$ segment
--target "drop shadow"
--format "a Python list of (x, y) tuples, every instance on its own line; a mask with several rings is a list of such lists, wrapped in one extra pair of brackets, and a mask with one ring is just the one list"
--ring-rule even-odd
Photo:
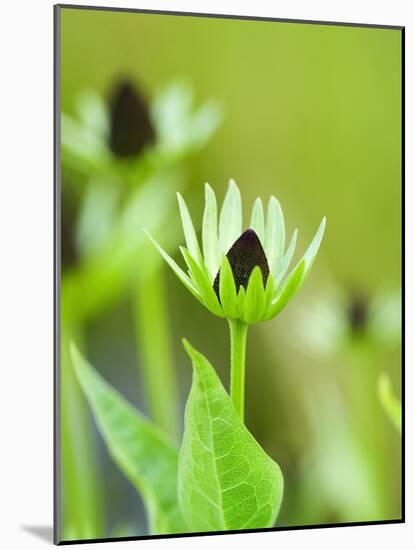
[(52, 526), (39, 526), (36, 525), (32, 526), (21, 526), (22, 530), (23, 530), (44, 541), (49, 543), (53, 543), (53, 530)]

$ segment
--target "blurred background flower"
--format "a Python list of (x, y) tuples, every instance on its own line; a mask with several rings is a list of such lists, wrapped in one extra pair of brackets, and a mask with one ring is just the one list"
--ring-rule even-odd
[[(300, 229), (298, 249), (304, 251), (322, 213), (331, 222), (316, 263), (300, 296), (276, 319), (253, 327), (248, 338), (246, 423), (266, 452), (279, 462), (285, 478), (285, 494), (278, 525), (296, 525), (400, 518), (401, 463), (399, 434), (378, 399), (379, 373), (388, 374), (396, 397), (400, 400), (401, 368), (400, 284), (401, 276), (401, 32), (391, 30), (67, 9), (61, 10), (62, 195), (61, 200), (62, 272), (62, 502), (64, 539), (147, 534), (141, 500), (108, 457), (71, 372), (66, 345), (71, 337), (111, 384), (154, 419), (177, 440), (181, 438), (183, 406), (192, 376), (180, 342), (184, 335), (211, 360), (227, 387), (228, 340), (225, 322), (213, 316), (198, 304), (163, 263), (141, 229), (145, 226), (177, 261), (176, 243), (182, 238), (174, 192), (181, 191), (195, 220), (202, 220), (204, 182), (208, 180), (222, 201), (230, 174), (237, 180), (246, 206), (259, 197), (277, 196), (285, 208), (288, 234), (292, 234), (294, 220)], [(157, 354), (149, 353), (157, 341)], [(201, 224), (195, 226), (200, 239)]]

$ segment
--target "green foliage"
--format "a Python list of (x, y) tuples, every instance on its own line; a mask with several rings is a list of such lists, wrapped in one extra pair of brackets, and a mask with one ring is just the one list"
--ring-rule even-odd
[(185, 431), (179, 459), (179, 502), (189, 529), (195, 531), (246, 529), (269, 527), (273, 526), (280, 508), (283, 492), (283, 477), (277, 464), (268, 457), (238, 417), (229, 397), (210, 363), (188, 343), (184, 342), (185, 348), (192, 361), (194, 370), (192, 387), (186, 409), (185, 418)]
[[(229, 320), (231, 332), (231, 397), (227, 394), (209, 362), (186, 342), (185, 347), (193, 362), (194, 379), (186, 410), (185, 431), (180, 457), (165, 435), (129, 405), (94, 372), (76, 351), (72, 349), (72, 356), (80, 382), (93, 410), (99, 427), (114, 460), (139, 490), (147, 506), (152, 532), (171, 533), (185, 530), (185, 521), (191, 531), (242, 529), (269, 527), (274, 524), (282, 501), (283, 479), (279, 466), (267, 456), (244, 425), (245, 352), (248, 325), (273, 317), (281, 311), (301, 286), (314, 261), (324, 233), (325, 223), (324, 218), (306, 253), (291, 273), (283, 280), (294, 253), (297, 234), (295, 230), (285, 255), (285, 225), (282, 210), (275, 196), (270, 198), (266, 223), (262, 203), (259, 199), (255, 202), (250, 221), (257, 228), (262, 240), (251, 230), (242, 233), (242, 204), (240, 192), (235, 182), (231, 180), (218, 221), (218, 214), (215, 193), (209, 186), (205, 186), (206, 202), (203, 220), (201, 249), (187, 205), (181, 195), (177, 194), (186, 246), (180, 249), (188, 269), (187, 273), (150, 237), (158, 250), (179, 278), (195, 297), (215, 315)], [(258, 262), (249, 269), (249, 243), (244, 245), (248, 234), (253, 236), (262, 254), (266, 273)], [(234, 268), (228, 248), (232, 250), (239, 243), (239, 264)], [(151, 366), (152, 346), (149, 332), (147, 362)], [(153, 390), (152, 401), (156, 403), (160, 393)], [(235, 269), (240, 269), (242, 278), (237, 278)], [(268, 264), (278, 270), (270, 273)], [(137, 218), (131, 215), (126, 218), (131, 222)]]
[(156, 534), (195, 531), (244, 529), (269, 527), (274, 524), (282, 501), (283, 479), (278, 465), (267, 456), (238, 417), (228, 396), (213, 368), (204, 357), (185, 342), (186, 349), (193, 362), (194, 378), (186, 410), (184, 435), (180, 456), (174, 446), (164, 434), (143, 415), (135, 409), (94, 370), (82, 356), (74, 345), (71, 346), (71, 358), (79, 382), (85, 394), (110, 454), (121, 470), (139, 491), (146, 505), (152, 532)]
[(184, 532), (185, 528), (177, 503), (177, 490), (176, 483), (177, 477), (178, 451), (165, 435), (143, 415), (135, 409), (96, 372), (82, 356), (74, 345), (71, 345), (71, 354), (73, 365), (79, 381), (94, 414), (98, 426), (107, 446), (108, 450), (115, 462), (137, 489), (143, 498), (147, 509), (151, 531), (158, 534)]

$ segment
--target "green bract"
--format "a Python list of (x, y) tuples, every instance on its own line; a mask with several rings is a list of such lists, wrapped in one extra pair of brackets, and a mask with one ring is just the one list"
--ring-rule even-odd
[(253, 206), (249, 229), (243, 232), (241, 195), (238, 186), (231, 180), (218, 218), (218, 211), (215, 193), (209, 184), (205, 184), (205, 205), (202, 228), (202, 249), (199, 244), (189, 211), (181, 195), (177, 193), (186, 245), (180, 248), (188, 269), (187, 275), (149, 234), (151, 240), (184, 285), (209, 311), (222, 318), (240, 320), (249, 325), (275, 317), (301, 287), (312, 266), (324, 233), (327, 218), (323, 218), (313, 240), (297, 265), (286, 275), (296, 247), (297, 229), (293, 234), (287, 249), (285, 249), (285, 224), (282, 209), (277, 199), (273, 195), (269, 200), (266, 221), (261, 199), (257, 198)]

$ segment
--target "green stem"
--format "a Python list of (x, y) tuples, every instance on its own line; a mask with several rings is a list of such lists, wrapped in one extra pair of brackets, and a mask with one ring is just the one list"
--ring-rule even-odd
[(72, 339), (79, 342), (81, 330), (70, 328), (62, 321), (61, 332), (60, 391), (60, 411), (61, 493), (62, 527), (59, 534), (60, 539), (77, 539), (101, 537), (105, 535), (103, 522), (102, 490), (99, 478), (93, 428), (85, 398), (75, 376), (69, 354), (69, 345)]
[(177, 439), (179, 426), (178, 413), (178, 391), (174, 368), (171, 345), (170, 330), (166, 291), (163, 270), (157, 265), (149, 274), (144, 277), (139, 278), (135, 289), (134, 308), (137, 347), (141, 362), (140, 366), (144, 376), (151, 416), (159, 427), (175, 439)]
[(248, 325), (238, 320), (229, 320), (230, 335), (231, 343), (231, 375), (230, 394), (232, 402), (237, 413), (243, 422), (244, 420), (244, 404), (245, 382), (245, 366), (247, 333)]
[[(364, 494), (366, 498), (362, 509), (371, 510), (371, 517), (394, 517), (398, 512), (395, 504), (391, 501), (390, 496), (393, 491), (394, 483), (399, 479), (399, 473), (395, 471), (392, 481), (390, 475), (391, 467), (391, 453), (377, 452), (378, 449), (386, 449), (388, 444), (386, 432), (384, 426), (386, 419), (382, 419), (380, 404), (376, 390), (379, 371), (378, 366), (381, 359), (371, 347), (368, 341), (363, 339), (353, 343), (347, 356), (351, 369), (349, 369), (350, 391), (349, 403), (354, 414), (350, 419), (353, 441), (357, 452), (361, 457), (361, 463), (362, 475), (366, 481)], [(395, 459), (400, 461), (400, 456)], [(376, 423), (372, 419), (377, 419)]]

